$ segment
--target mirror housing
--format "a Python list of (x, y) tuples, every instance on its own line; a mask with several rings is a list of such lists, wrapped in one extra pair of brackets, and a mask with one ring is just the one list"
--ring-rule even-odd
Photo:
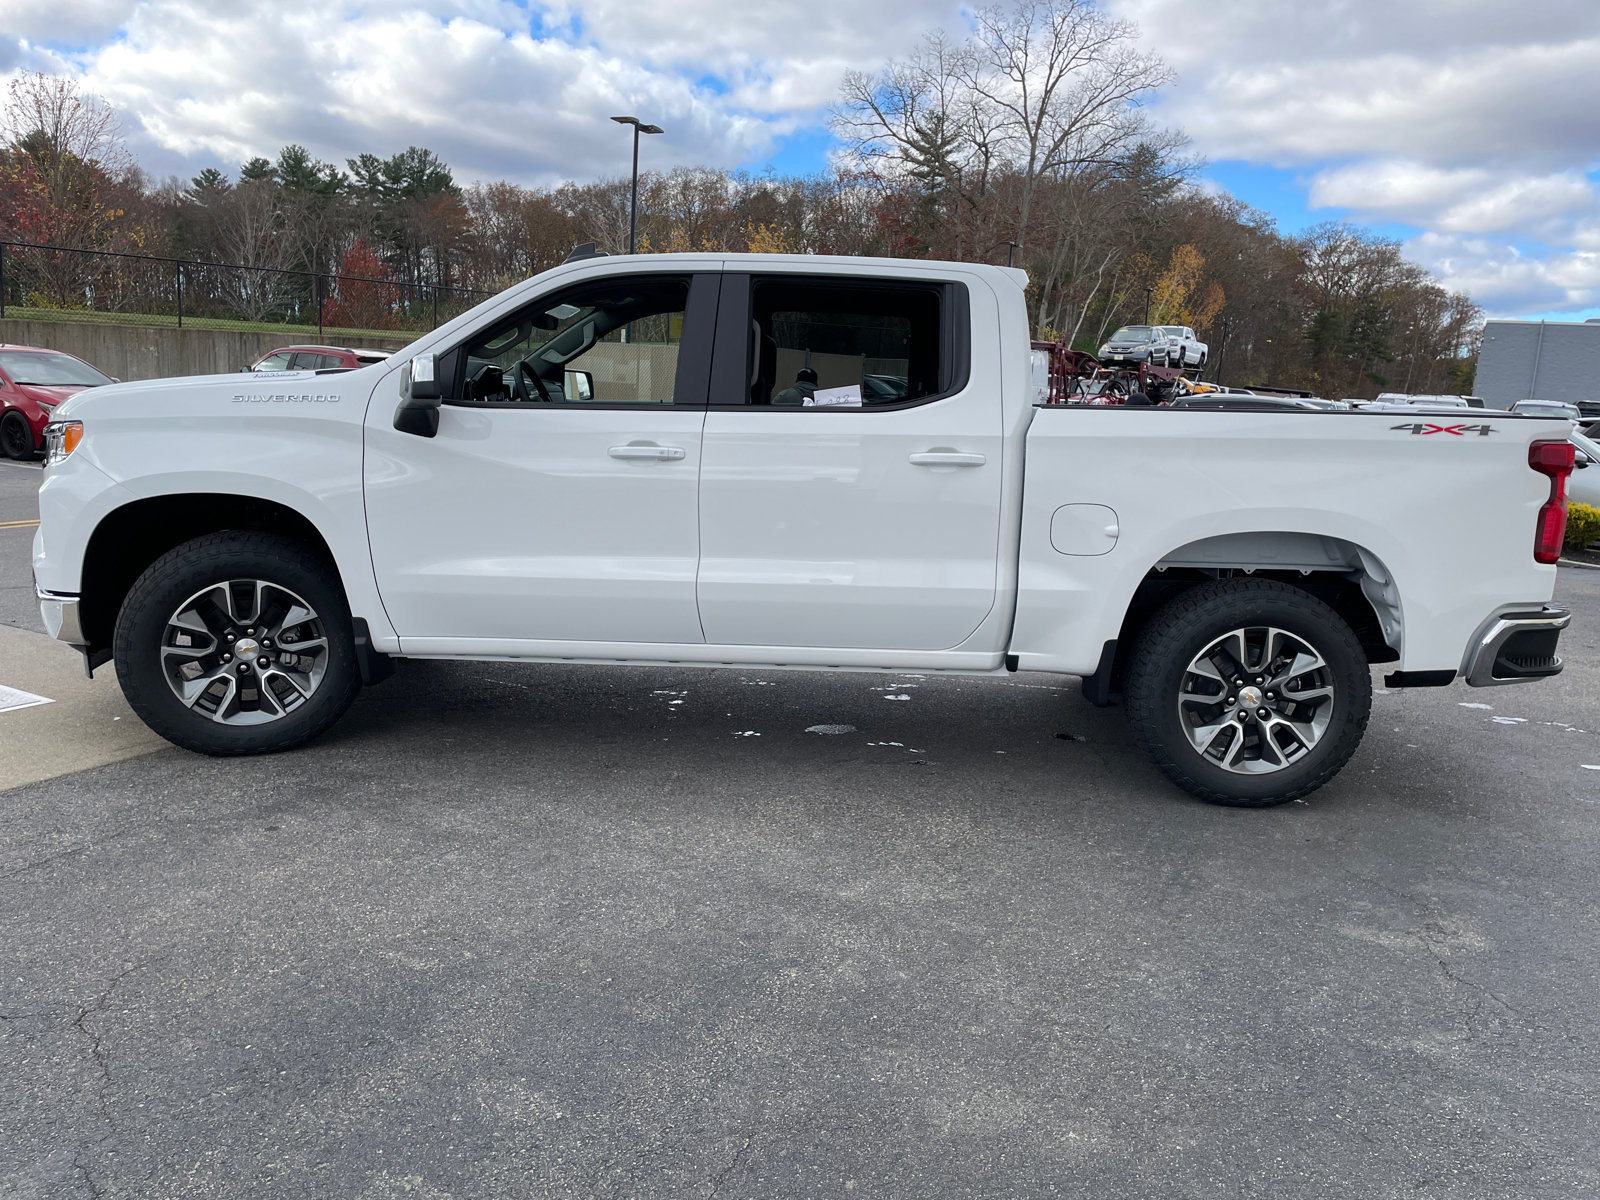
[(570, 402), (589, 402), (595, 399), (594, 377), (592, 372), (583, 370), (567, 369), (564, 374), (564, 398)]
[(401, 400), (394, 417), (394, 428), (402, 432), (429, 438), (436, 436), (439, 424), (442, 395), (437, 368), (437, 356), (431, 352), (414, 356), (401, 370), (400, 388)]

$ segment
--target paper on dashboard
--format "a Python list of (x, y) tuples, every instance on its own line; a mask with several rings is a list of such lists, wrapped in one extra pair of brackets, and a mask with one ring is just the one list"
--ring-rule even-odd
[(813, 395), (802, 402), (804, 407), (860, 407), (862, 403), (861, 388), (859, 384), (842, 387), (816, 390)]

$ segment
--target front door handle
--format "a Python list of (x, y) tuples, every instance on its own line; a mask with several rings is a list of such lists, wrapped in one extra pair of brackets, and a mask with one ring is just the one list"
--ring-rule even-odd
[(608, 454), (613, 458), (625, 460), (675, 461), (684, 459), (686, 455), (683, 448), (667, 446), (645, 445), (622, 445), (609, 447)]
[(983, 454), (935, 451), (937, 452), (914, 453), (909, 456), (909, 462), (916, 465), (945, 466), (981, 466), (986, 464), (986, 458)]

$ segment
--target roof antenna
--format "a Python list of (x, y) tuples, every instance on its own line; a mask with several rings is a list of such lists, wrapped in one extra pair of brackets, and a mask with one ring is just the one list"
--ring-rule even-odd
[(595, 257), (602, 257), (607, 256), (606, 252), (599, 251), (594, 241), (577, 244), (562, 263), (568, 263)]

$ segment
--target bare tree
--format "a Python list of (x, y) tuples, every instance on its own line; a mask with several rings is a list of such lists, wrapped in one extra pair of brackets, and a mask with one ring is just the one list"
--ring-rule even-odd
[(1022, 178), (1015, 241), (1025, 244), (1034, 196), (1043, 176), (1069, 177), (1087, 168), (1112, 166), (1145, 136), (1148, 127), (1137, 105), (1144, 96), (1172, 81), (1174, 74), (1155, 54), (1139, 52), (1134, 43), (1138, 29), (1129, 21), (1113, 21), (1085, 0), (1024, 0), (1009, 15), (996, 7), (978, 11), (977, 50), (967, 85), (998, 150)]
[(284, 192), (274, 180), (244, 181), (225, 189), (216, 189), (208, 203), (216, 252), (221, 262), (259, 269), (218, 272), (219, 290), (233, 308), (247, 320), (260, 321), (297, 291), (295, 277), (281, 273), (293, 269), (303, 260), (303, 216), (309, 200), (304, 195)]
[(976, 11), (977, 29), (965, 43), (954, 43), (942, 32), (930, 34), (910, 59), (890, 62), (877, 76), (848, 73), (830, 117), (831, 126), (863, 166), (895, 172), (921, 182), (931, 192), (945, 187), (973, 206), (988, 192), (997, 169), (1015, 175), (1016, 186), (1007, 232), (1018, 247), (1027, 246), (1037, 191), (1046, 178), (1070, 182), (1083, 173), (1111, 166), (1151, 135), (1139, 102), (1175, 77), (1158, 56), (1137, 50), (1135, 25), (1110, 19), (1087, 0), (1024, 0), (1009, 12), (993, 7)]

